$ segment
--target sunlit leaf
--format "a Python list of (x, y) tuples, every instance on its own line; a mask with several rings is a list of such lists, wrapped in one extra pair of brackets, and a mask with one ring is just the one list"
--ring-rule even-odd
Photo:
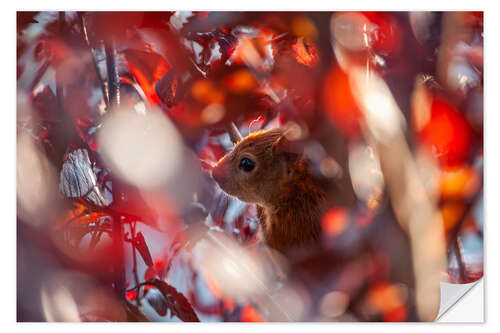
[(317, 64), (319, 57), (318, 52), (313, 44), (302, 37), (299, 37), (296, 42), (292, 46), (293, 51), (294, 49), (296, 60), (302, 64), (311, 67)]
[(143, 90), (150, 103), (159, 103), (160, 99), (157, 94), (155, 89), (155, 85), (167, 72), (170, 68), (170, 66), (166, 60), (161, 56), (153, 52), (146, 52), (138, 50), (128, 49), (123, 52), (127, 61), (129, 70)]
[(261, 315), (255, 308), (250, 305), (247, 305), (241, 309), (241, 321), (244, 322), (263, 322), (265, 321)]

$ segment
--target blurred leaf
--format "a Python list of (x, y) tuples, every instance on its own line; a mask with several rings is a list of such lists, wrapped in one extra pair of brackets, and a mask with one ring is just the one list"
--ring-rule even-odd
[[(208, 32), (204, 32), (188, 33), (187, 38), (196, 42), (203, 47), (200, 53), (201, 60), (198, 62), (204, 71), (209, 71), (220, 64), (224, 64), (233, 54), (236, 48), (237, 38), (231, 34), (229, 30), (224, 28), (216, 28), (215, 30)], [(218, 57), (214, 57), (215, 51), (217, 49), (220, 56)]]
[(392, 55), (392, 53), (398, 53), (404, 45), (402, 43), (401, 29), (398, 23), (393, 16), (380, 12), (364, 12), (363, 14), (374, 24), (368, 32), (369, 43), (375, 52), (384, 55)]
[(254, 77), (249, 71), (244, 69), (240, 69), (235, 71), (228, 75), (224, 79), (224, 84), (227, 89), (233, 93), (240, 94), (248, 92), (254, 89), (258, 85)]
[(151, 12), (153, 11), (148, 11), (143, 13), (143, 19), (140, 25), (140, 28), (149, 28), (162, 29), (169, 28), (168, 24), (170, 17), (175, 13), (171, 11), (169, 12), (157, 11)]
[(155, 84), (155, 91), (160, 100), (168, 107), (170, 108), (176, 105), (184, 96), (186, 89), (186, 83), (182, 79), (182, 75), (175, 70), (170, 70), (159, 80)]
[(243, 322), (263, 322), (265, 321), (258, 311), (253, 307), (251, 305), (247, 305), (241, 309), (240, 320)]
[(18, 12), (20, 11), (16, 12), (17, 34), (20, 35), (27, 26), (28, 26), (32, 23), (37, 23), (39, 22), (33, 18), (40, 12), (35, 11), (31, 12)]
[(83, 322), (111, 322), (113, 321), (109, 318), (107, 317), (110, 315), (105, 312), (107, 311), (96, 310), (92, 310), (81, 314), (79, 319)]
[(349, 81), (349, 76), (338, 67), (333, 67), (327, 74), (323, 86), (323, 98), (325, 109), (333, 125), (347, 137), (355, 137), (359, 134), (360, 130), (359, 120), (361, 115), (360, 111), (353, 96)]
[(128, 49), (122, 52), (125, 56), (129, 70), (143, 90), (150, 103), (159, 103), (160, 101), (155, 88), (155, 84), (169, 71), (170, 66), (166, 60), (157, 53), (131, 49)]
[(127, 315), (127, 320), (131, 322), (149, 322), (149, 321), (139, 309), (138, 307), (128, 302), (125, 302), (125, 308)]
[(136, 299), (137, 295), (137, 290), (133, 290), (126, 292), (126, 298), (130, 301), (134, 301)]
[(154, 289), (150, 291), (147, 294), (146, 298), (148, 302), (155, 310), (160, 316), (165, 316), (167, 312), (168, 306), (168, 305), (165, 299), (161, 293), (157, 290)]
[(148, 267), (144, 274), (144, 280), (149, 281), (147, 280), (151, 280), (157, 278), (158, 275), (155, 267), (153, 266), (148, 266)]
[(55, 225), (55, 230), (59, 230), (66, 226), (70, 224), (73, 226), (78, 225), (87, 225), (93, 223), (97, 223), (103, 217), (109, 216), (109, 214), (104, 212), (94, 211), (90, 210), (90, 208), (79, 202), (72, 202), (73, 208), (67, 212), (65, 216), (60, 222)]
[(176, 289), (165, 282), (157, 279), (153, 279), (142, 284), (145, 285), (150, 285), (156, 287), (161, 293), (164, 297), (168, 308), (171, 312), (171, 316), (174, 315), (183, 321), (188, 322), (199, 322), (199, 319), (193, 309), (191, 305), (185, 296), (178, 292)]
[(470, 125), (464, 115), (446, 99), (437, 96), (432, 102), (430, 118), (428, 122), (419, 133), (421, 141), (431, 150), (433, 155), (444, 165), (455, 165), (463, 163), (469, 155), (472, 144), (473, 134)]
[[(158, 228), (159, 227), (157, 222), (158, 214), (148, 203), (144, 198), (142, 193), (138, 188), (128, 184), (120, 183), (119, 185), (122, 192), (127, 194), (121, 200), (113, 201), (110, 207), (113, 211), (118, 212), (127, 219), (133, 221), (138, 221), (148, 225), (154, 228)], [(118, 182), (116, 179), (114, 182)]]
[(138, 28), (143, 23), (144, 12), (107, 12), (102, 11), (98, 12), (91, 12), (85, 13), (87, 28), (89, 35), (89, 39), (92, 45), (96, 44), (100, 41), (107, 41), (112, 39), (119, 42), (127, 39), (127, 32)]
[(462, 165), (443, 168), (439, 178), (441, 194), (441, 199), (458, 199), (469, 198), (476, 194), (476, 192), (480, 189), (481, 183), (481, 177), (476, 169), (466, 164)]
[(135, 240), (134, 245), (139, 252), (145, 263), (148, 267), (154, 266), (153, 265), (153, 261), (150, 252), (143, 235), (142, 232), (138, 232), (135, 237)]

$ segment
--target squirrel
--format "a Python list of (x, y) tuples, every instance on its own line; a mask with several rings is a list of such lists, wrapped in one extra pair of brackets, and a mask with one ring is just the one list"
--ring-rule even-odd
[[(287, 261), (287, 267), (283, 270), (279, 260), (275, 266), (279, 278), (284, 282), (290, 277), (304, 284), (312, 295), (324, 293), (325, 285), (330, 285), (332, 277), (337, 277), (345, 269), (358, 271), (357, 277), (368, 284), (371, 279), (377, 279), (383, 273), (369, 269), (374, 262), (386, 263), (387, 257), (380, 255), (381, 251), (391, 255), (390, 260), (401, 268), (389, 273), (391, 281), (401, 282), (409, 286), (413, 286), (412, 273), (411, 250), (405, 233), (394, 220), (390, 211), (374, 219), (372, 223), (355, 233), (360, 238), (353, 238), (353, 233), (347, 233), (348, 248), (344, 243), (341, 250), (332, 247), (331, 238), (322, 232), (321, 220), (326, 212), (333, 207), (341, 207), (349, 211), (355, 211), (356, 202), (350, 181), (346, 174), (342, 174), (330, 181), (315, 172), (315, 163), (305, 148), (304, 141), (287, 139), (287, 127), (255, 132), (240, 140), (230, 152), (220, 159), (212, 169), (212, 177), (225, 193), (247, 203), (256, 204), (261, 228), (266, 245), (282, 254)], [(334, 133), (325, 132), (325, 137), (319, 135), (323, 143), (336, 143)], [(345, 168), (345, 160), (340, 152), (335, 155), (341, 170)], [(411, 302), (409, 318), (416, 318), (415, 310)], [(347, 283), (340, 288), (350, 288), (351, 284)], [(270, 259), (275, 263), (273, 254)]]
[(266, 245), (284, 254), (291, 250), (315, 246), (321, 239), (321, 218), (327, 207), (327, 194), (319, 180), (315, 178), (311, 172), (309, 164), (303, 153), (295, 142), (287, 138), (285, 128), (273, 128), (252, 133), (237, 143), (233, 149), (217, 162), (212, 171), (212, 176), (222, 190), (229, 195), (235, 197), (244, 202), (256, 204), (261, 227)]

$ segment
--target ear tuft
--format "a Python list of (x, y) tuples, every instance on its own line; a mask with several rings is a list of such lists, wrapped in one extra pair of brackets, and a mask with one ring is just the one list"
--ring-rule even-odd
[(272, 150), (275, 155), (283, 156), (287, 162), (288, 166), (292, 164), (299, 160), (302, 155), (302, 151), (300, 143), (296, 141), (289, 140), (286, 135), (286, 133), (284, 133), (278, 137), (272, 145)]

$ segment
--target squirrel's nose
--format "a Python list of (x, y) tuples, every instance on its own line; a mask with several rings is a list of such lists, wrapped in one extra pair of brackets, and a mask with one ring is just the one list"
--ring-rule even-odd
[(224, 189), (229, 181), (230, 181), (231, 175), (231, 164), (227, 157), (225, 156), (217, 162), (217, 163), (212, 169), (212, 178), (218, 183), (220, 187)]
[(223, 167), (221, 163), (219, 163), (215, 165), (211, 172), (212, 176), (212, 177), (219, 185), (223, 177)]

